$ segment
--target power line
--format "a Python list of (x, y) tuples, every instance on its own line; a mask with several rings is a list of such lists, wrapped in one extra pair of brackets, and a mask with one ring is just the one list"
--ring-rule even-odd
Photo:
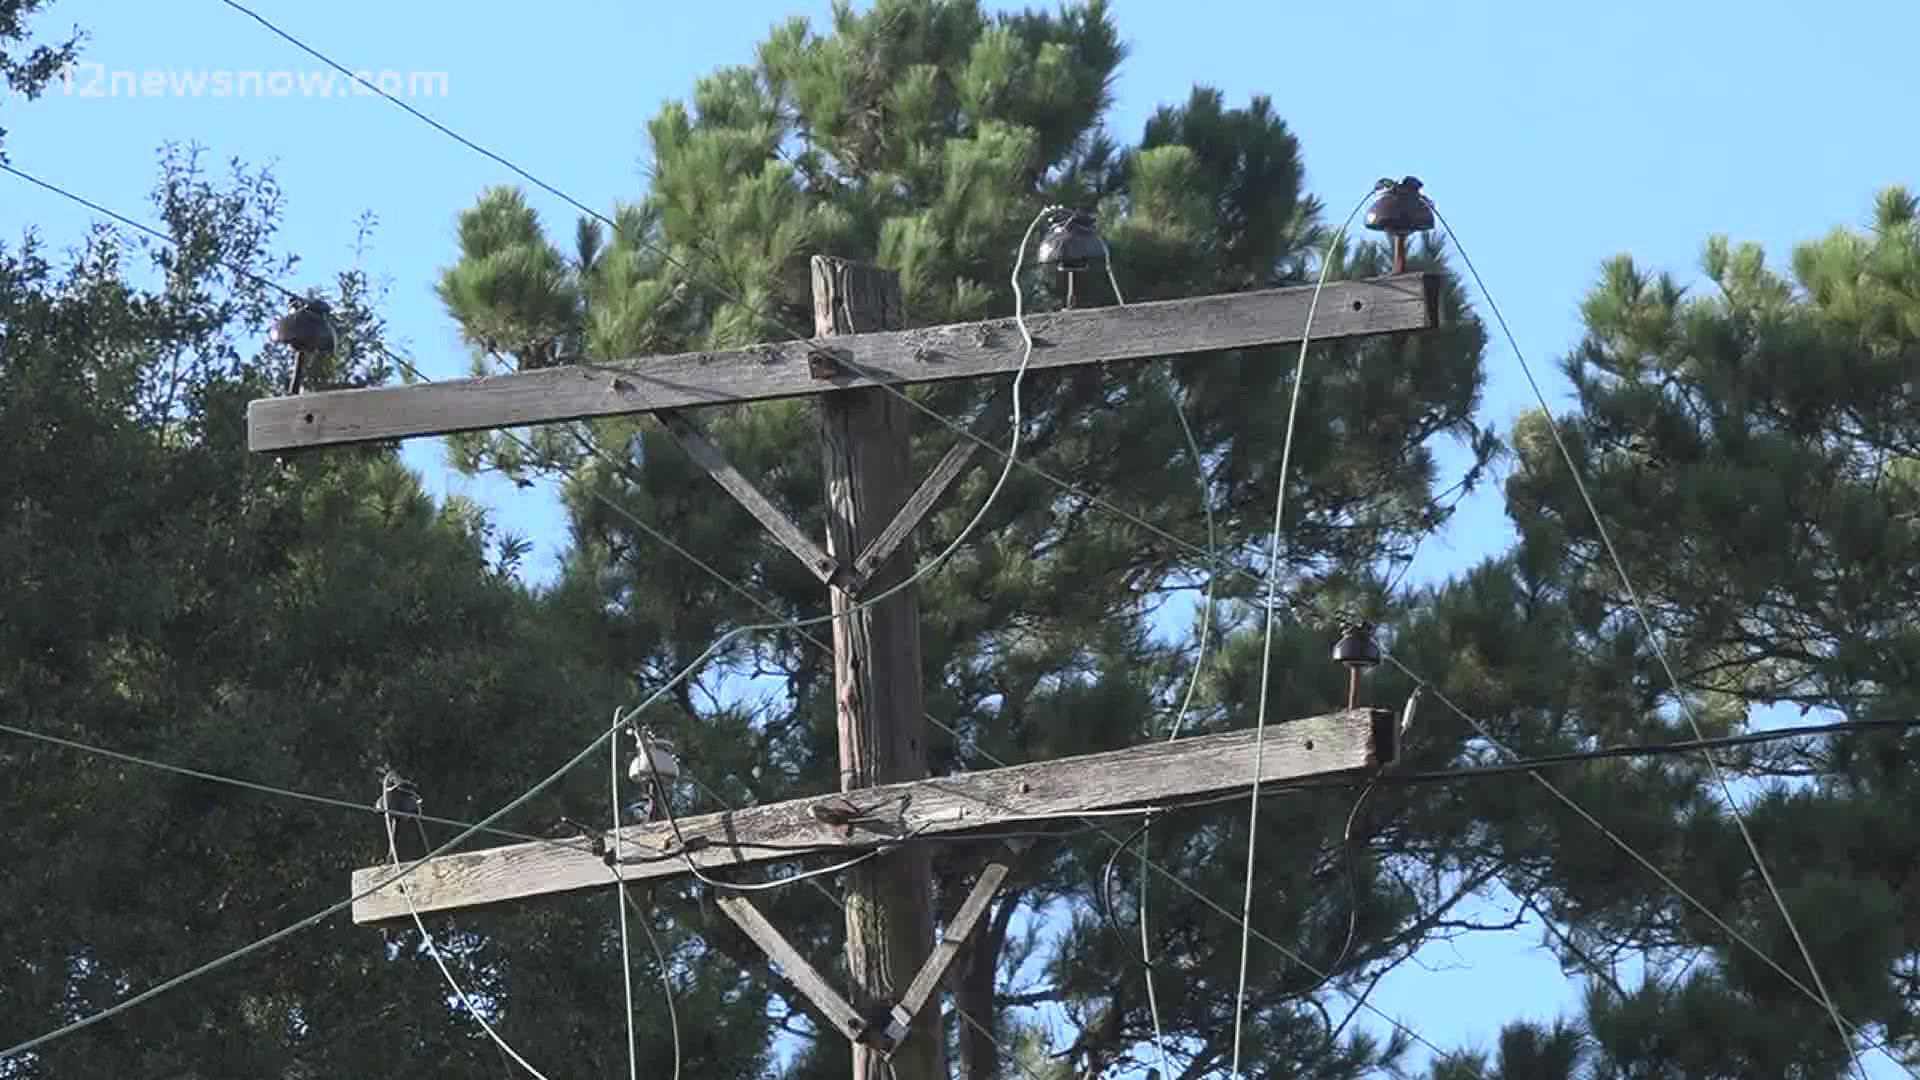
[[(1775, 960), (1767, 953), (1596, 817), (1539, 771), (1528, 769), (1528, 775), (1609, 841), (1651, 873), (1672, 892), (1728, 936), (1768, 966), (1815, 1004), (1824, 1006), (1824, 999)], [(1384, 659), (1434, 694), (1439, 701), (1492, 745), (1515, 758), (1521, 756), (1497, 738), (1487, 725), (1464, 710), (1442, 691), (1395, 658), (1391, 653), (1386, 653)], [(1911, 1076), (1920, 1075), (1887, 1050), (1887, 1056)]]
[[(1688, 724), (1697, 739), (1706, 739), (1705, 733), (1615, 545), (1566, 442), (1548, 402), (1500, 308), (1451, 225), (1435, 206), (1434, 212), (1466, 266), (1506, 338), (1539, 405), (1546, 424), (1625, 591)], [(1847, 1026), (1822, 978), (1811, 951), (1765, 861), (1727, 779), (1709, 750), (1701, 752), (1729, 807), (1729, 811), (1762, 880), (1793, 939), (1826, 1008), (1845, 1045), (1855, 1071), (1864, 1071)]]
[(1356, 205), (1328, 243), (1309, 304), (1293, 377), (1283, 439), (1266, 577), (1267, 593), (1256, 713), (1253, 778), (1250, 803), (1238, 979), (1235, 1002), (1230, 1077), (1240, 1076), (1244, 1011), (1251, 939), (1249, 934), (1255, 872), (1263, 754), (1272, 666), (1272, 648), (1277, 617), (1276, 603), (1287, 482), (1311, 336), (1311, 325), (1338, 246), (1352, 221), (1375, 194), (1371, 189)]
[[(384, 812), (376, 806), (281, 787), (186, 767), (12, 725), (0, 723), (0, 732), (138, 766), (287, 799), (380, 815)], [(486, 827), (483, 832), (523, 841), (547, 843), (583, 850), (579, 845), (502, 828)], [(393, 811), (393, 816), (461, 828), (473, 827), (470, 822), (420, 813)]]

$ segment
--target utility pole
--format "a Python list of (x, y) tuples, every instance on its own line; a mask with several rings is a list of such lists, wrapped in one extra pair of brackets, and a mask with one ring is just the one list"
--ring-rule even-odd
[[(842, 573), (830, 583), (840, 786), (843, 792), (927, 776), (926, 729), (916, 601), (911, 587), (885, 597), (871, 607), (854, 610), (862, 598), (881, 596), (913, 573), (912, 544), (908, 537), (854, 589)], [(902, 509), (911, 491), (909, 406), (882, 388), (833, 390), (820, 396), (827, 505), (827, 554), (846, 569)], [(915, 976), (932, 947), (931, 863), (925, 843), (913, 842), (849, 871), (845, 900), (846, 951), (855, 1007), (877, 1023)], [(811, 261), (816, 338), (900, 329), (903, 322), (898, 272), (817, 255)], [(894, 1058), (890, 1076), (882, 1056), (871, 1047), (855, 1045), (853, 1080), (945, 1080), (944, 1049), (935, 1009), (915, 1017), (913, 1036)]]
[[(356, 923), (382, 923), (420, 912), (461, 910), (637, 881), (728, 871), (821, 853), (886, 850), (850, 872), (845, 905), (850, 997), (796, 950), (746, 893), (715, 887), (715, 906), (761, 948), (823, 1023), (851, 1041), (855, 1080), (946, 1080), (937, 995), (950, 967), (1012, 870), (1010, 854), (990, 858), (935, 945), (927, 838), (1022, 824), (1028, 830), (1083, 814), (1178, 804), (1272, 783), (1368, 775), (1393, 762), (1395, 719), (1385, 710), (1357, 709), (1273, 725), (1257, 754), (1252, 731), (1157, 741), (1128, 749), (929, 779), (917, 612), (911, 588), (859, 609), (912, 573), (911, 533), (973, 461), (977, 443), (962, 437), (916, 486), (911, 486), (909, 407), (884, 387), (1077, 366), (1186, 357), (1323, 340), (1415, 332), (1437, 325), (1440, 278), (1423, 272), (1327, 284), (1323, 292), (1291, 288), (1028, 315), (1033, 350), (1011, 318), (905, 330), (897, 273), (818, 256), (813, 261), (814, 338), (409, 386), (311, 392), (251, 402), (248, 447), (266, 453), (651, 411), (684, 450), (830, 590), (840, 774), (838, 793), (618, 829), (625, 863), (577, 846), (535, 842), (448, 855), (418, 866), (373, 866), (353, 873)], [(733, 465), (688, 412), (702, 406), (806, 396), (821, 400), (828, 529), (823, 546)], [(1005, 434), (1011, 398), (1003, 388), (969, 425), (974, 437), (991, 441)], [(388, 882), (405, 872), (407, 897)]]

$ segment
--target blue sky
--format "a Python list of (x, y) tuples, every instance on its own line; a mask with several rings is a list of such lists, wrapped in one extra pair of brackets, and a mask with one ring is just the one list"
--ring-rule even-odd
[[(1134, 52), (1120, 73), (1111, 127), (1131, 141), (1155, 105), (1182, 100), (1195, 80), (1219, 86), (1233, 104), (1266, 92), (1302, 139), (1311, 188), (1342, 213), (1378, 176), (1415, 173), (1457, 228), (1552, 393), (1565, 384), (1549, 369), (1578, 333), (1577, 306), (1601, 259), (1618, 251), (1692, 278), (1700, 242), (1712, 231), (1765, 244), (1777, 263), (1795, 242), (1866, 218), (1872, 192), (1892, 182), (1920, 183), (1920, 142), (1913, 137), (1911, 42), (1920, 39), (1920, 6), (1898, 0), (1617, 2), (1573, 5), (1505, 2), (1284, 5), (1265, 0), (1116, 0), (1112, 9)], [(387, 316), (433, 377), (462, 374), (467, 360), (430, 287), (453, 253), (453, 216), (485, 186), (515, 178), (377, 99), (356, 96), (132, 94), (88, 98), (75, 88), (0, 112), (13, 164), (144, 220), (156, 148), (165, 139), (202, 142), (214, 158), (273, 163), (289, 204), (283, 244), (310, 259), (308, 284), (352, 260), (353, 219), (368, 210), (380, 221), (364, 265), (391, 286)], [(339, 0), (322, 6), (260, 0), (261, 11), (357, 70), (446, 73), (433, 96), (412, 99), (427, 112), (597, 208), (643, 191), (644, 122), (714, 66), (742, 61), (775, 19), (798, 13), (824, 24), (827, 4), (741, 0), (696, 5)], [(1382, 985), (1373, 1000), (1443, 1046), (1490, 1041), (1507, 1019), (1555, 1014), (1571, 995), (1535, 932), (1521, 930), (1429, 950)], [(93, 33), (84, 57), (112, 72), (318, 71), (317, 64), (217, 0), (137, 4), (55, 0), (43, 27), (79, 22)], [(546, 574), (565, 527), (547, 495), (452, 475), (431, 440), (408, 450), (437, 491), (467, 491), (537, 541), (533, 572)], [(1441, 577), (1506, 544), (1508, 533), (1496, 490), (1470, 504), (1442, 539), (1425, 545), (1416, 574)], [(77, 239), (89, 212), (0, 176), (0, 237), (36, 224), (57, 247)], [(1503, 342), (1492, 349), (1484, 419), (1501, 427), (1531, 399)], [(560, 226), (573, 212), (536, 191), (531, 201)]]

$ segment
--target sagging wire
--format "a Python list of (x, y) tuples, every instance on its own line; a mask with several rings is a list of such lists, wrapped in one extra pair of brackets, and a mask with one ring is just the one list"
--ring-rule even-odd
[(1353, 220), (1380, 190), (1377, 186), (1362, 197), (1329, 241), (1309, 303), (1294, 373), (1284, 434), (1270, 544), (1265, 621), (1253, 757), (1256, 764), (1252, 781), (1238, 979), (1235, 1000), (1230, 1076), (1240, 1077), (1247, 978), (1251, 939), (1251, 913), (1256, 859), (1263, 751), (1272, 667), (1272, 648), (1278, 605), (1277, 593), (1286, 488), (1313, 322), (1337, 250)]
[[(418, 813), (383, 811), (377, 806), (270, 785), (259, 782), (191, 768), (33, 730), (0, 723), (0, 732), (88, 754), (190, 778), (283, 798), (364, 813), (389, 813), (398, 819), (432, 823), (466, 829), (471, 823), (463, 820)], [(483, 832), (525, 842), (552, 843), (578, 850), (586, 850), (586, 846), (512, 830), (488, 827)]]
[[(1175, 384), (1169, 387), (1169, 397), (1194, 466), (1200, 498), (1207, 526), (1207, 583), (1202, 604), (1196, 653), (1183, 698), (1169, 731), (1168, 741), (1178, 740), (1205, 668), (1211, 619), (1219, 577), (1217, 534), (1210, 479), (1203, 456)], [(1143, 865), (1138, 887), (1137, 916), (1139, 924), (1142, 967), (1156, 1051), (1164, 1078), (1173, 1076), (1168, 1060), (1151, 954), (1147, 893), (1148, 879), (1145, 870), (1152, 817), (1151, 812), (1138, 828)], [(1105, 271), (1117, 305), (1124, 308), (1127, 302), (1118, 280), (1111, 249), (1103, 235), (1099, 237)], [(1115, 860), (1110, 857), (1104, 870), (1101, 899), (1110, 924), (1114, 926), (1109, 889)], [(1115, 852), (1116, 856), (1127, 847), (1123, 843)]]
[[(1696, 739), (1706, 739), (1705, 732), (1635, 586), (1566, 441), (1550, 405), (1501, 310), (1450, 223), (1429, 198), (1419, 196), (1444, 229), (1451, 244), (1457, 250), (1505, 337), (1539, 406), (1548, 429), (1626, 594), (1673, 692), (1676, 701)], [(1865, 1075), (1856, 1046), (1815, 962), (1810, 949), (1764, 859), (1727, 778), (1709, 750), (1701, 753), (1726, 801), (1734, 823), (1755, 864), (1759, 876), (1777, 907), (1831, 1018), (1846, 1047), (1854, 1070)]]
[[(0, 1052), (0, 1062), (112, 1018), (179, 987), (232, 964), (350, 908), (359, 901), (400, 882), (538, 796), (595, 753), (604, 742), (617, 736), (618, 725), (602, 733), (562, 765), (496, 810), (414, 862), (315, 913), (125, 999)], [(742, 626), (726, 633), (627, 713), (635, 716), (664, 698), (735, 637), (758, 630), (779, 629), (788, 624), (780, 623), (759, 626)], [(829, 614), (816, 621), (837, 617)]]
[[(1357, 797), (1344, 826), (1342, 836), (1342, 858), (1345, 865), (1349, 899), (1347, 924), (1343, 941), (1333, 960), (1310, 987), (1300, 992), (1299, 996), (1309, 996), (1317, 993), (1336, 977), (1344, 965), (1355, 943), (1362, 898), (1354, 840), (1355, 826), (1368, 799), (1377, 789), (1376, 783), (1370, 780)], [(1357, 998), (1341, 1023), (1330, 1027), (1324, 1054), (1337, 1051), (1340, 1034), (1358, 1013), (1363, 999)]]
[[(500, 1035), (475, 1005), (445, 962), (437, 945), (415, 905), (409, 887), (403, 883), (397, 887), (422, 938), (423, 946), (466, 1011), (500, 1050), (538, 1080), (547, 1080), (544, 1074), (529, 1062)], [(422, 803), (418, 792), (410, 782), (401, 778), (389, 769), (382, 778), (381, 804), (383, 809), (398, 800), (405, 800), (417, 809)], [(390, 856), (395, 869), (402, 867), (397, 846), (394, 814), (387, 814), (384, 821)], [(430, 846), (423, 824), (416, 819), (424, 848)]]
[(1140, 825), (1115, 847), (1103, 866), (1098, 897), (1100, 911), (1109, 928), (1124, 947), (1126, 940), (1114, 911), (1113, 898), (1113, 879), (1118, 859), (1127, 852), (1136, 839), (1140, 841), (1142, 862), (1136, 904), (1136, 916), (1139, 926), (1140, 963), (1144, 973), (1155, 1050), (1161, 1066), (1161, 1076), (1170, 1078), (1176, 1075), (1170, 1067), (1154, 977), (1147, 904), (1148, 866), (1147, 844), (1153, 819), (1159, 811), (1158, 807), (1147, 809)]
[(663, 985), (663, 995), (667, 1007), (673, 1047), (673, 1063), (672, 1080), (680, 1080), (683, 1058), (682, 1039), (675, 1000), (675, 991), (666, 954), (661, 947), (648, 915), (623, 887), (622, 898), (630, 905), (647, 938), (658, 963)]

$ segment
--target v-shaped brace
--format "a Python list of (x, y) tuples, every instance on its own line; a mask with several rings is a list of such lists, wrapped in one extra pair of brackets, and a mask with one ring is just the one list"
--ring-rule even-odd
[(903, 995), (888, 1008), (884, 1027), (875, 1026), (824, 978), (759, 911), (745, 894), (722, 891), (715, 896), (716, 905), (782, 970), (788, 980), (817, 1008), (827, 1021), (849, 1039), (887, 1052), (899, 1046), (909, 1032), (915, 1018), (937, 992), (953, 962), (1010, 873), (1013, 856), (1029, 841), (1009, 841), (1010, 853), (995, 856), (981, 872), (965, 899)]

